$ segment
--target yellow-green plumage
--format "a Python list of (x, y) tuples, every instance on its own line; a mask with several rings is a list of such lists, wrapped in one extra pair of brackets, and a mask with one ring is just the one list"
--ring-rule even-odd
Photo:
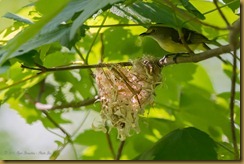
[[(172, 53), (185, 53), (189, 52), (185, 46), (183, 44), (180, 38), (178, 31), (174, 29), (169, 27), (157, 26), (152, 26), (144, 33), (140, 34), (140, 36), (148, 36), (152, 38), (157, 41), (157, 42), (160, 46), (162, 48), (166, 51)], [(196, 32), (183, 28), (182, 31), (184, 35), (184, 39), (187, 44), (191, 50), (202, 49), (203, 42), (204, 43), (205, 43), (209, 41), (205, 36)]]

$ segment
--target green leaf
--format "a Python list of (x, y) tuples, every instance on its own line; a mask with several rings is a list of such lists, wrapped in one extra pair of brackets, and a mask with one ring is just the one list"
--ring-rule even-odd
[(200, 19), (204, 20), (205, 18), (205, 16), (198, 10), (188, 1), (190, 0), (180, 0), (185, 9), (188, 9), (186, 10), (193, 14)]
[[(74, 141), (74, 143), (76, 143), (84, 146), (88, 146), (84, 151), (82, 154), (83, 154), (82, 159), (86, 160), (103, 159), (112, 159), (112, 155), (110, 151), (105, 145), (107, 142), (106, 136), (105, 133), (101, 132), (96, 132), (93, 130), (88, 130), (78, 135)], [(113, 144), (115, 142), (114, 137), (111, 138), (114, 140), (112, 140)]]
[(48, 22), (52, 19), (66, 6), (69, 1), (70, 0), (61, 0), (63, 1), (59, 1), (59, 3), (56, 3), (56, 7), (49, 11), (49, 14), (45, 15), (40, 21), (36, 23), (31, 25), (21, 32), (10, 41), (8, 43), (4, 48), (0, 50), (0, 65), (1, 65), (8, 59), (17, 55), (12, 53), (17, 53), (17, 54), (23, 51), (27, 52), (26, 51), (25, 49), (19, 49), (20, 47), (36, 35)]
[(31, 105), (22, 101), (17, 100), (19, 99), (14, 98), (11, 98), (8, 100), (8, 104), (10, 104), (10, 108), (11, 108), (17, 111), (18, 113), (19, 114), (25, 119), (28, 124), (31, 124), (36, 121), (40, 119), (41, 117), (41, 111), (39, 111), (36, 109), (35, 109), (34, 105)]
[(186, 123), (186, 125), (193, 125), (198, 128), (208, 133), (213, 137), (215, 137), (211, 135), (211, 131), (208, 130), (212, 128), (212, 127), (221, 129), (222, 133), (228, 137), (230, 140), (231, 136), (231, 132), (229, 126), (229, 120), (228, 109), (222, 106), (218, 105), (216, 101), (218, 100), (213, 97), (214, 94), (202, 88), (196, 86), (190, 85), (188, 85), (183, 88), (181, 93), (179, 111), (175, 113), (176, 115), (177, 121), (182, 121)]
[[(67, 33), (69, 33), (69, 29), (70, 27), (65, 26), (61, 26), (58, 28), (54, 30), (56, 31), (52, 31), (48, 33), (40, 34), (37, 35), (28, 41), (24, 43), (18, 47), (18, 51), (13, 52), (9, 58), (10, 58), (14, 57), (19, 56), (26, 53), (31, 50), (41, 46), (47, 44), (55, 42), (59, 40)], [(6, 50), (8, 46), (6, 46), (2, 51), (0, 49), (0, 53), (4, 51), (6, 52), (8, 52), (4, 50), (5, 48)]]
[(182, 21), (175, 17), (174, 12), (171, 8), (165, 5), (161, 4), (160, 5), (156, 3), (147, 3), (139, 1), (138, 1), (134, 3), (126, 7), (125, 7), (122, 5), (115, 5), (111, 8), (111, 12), (121, 17), (125, 17), (128, 19), (133, 21), (137, 23), (154, 23), (152, 22), (160, 23), (165, 25), (169, 25), (172, 27), (178, 27), (178, 23)]
[(234, 13), (239, 7), (240, 9), (240, 0), (223, 0), (223, 2), (227, 4), (229, 8), (231, 8)]
[(67, 65), (73, 62), (71, 61), (74, 61), (75, 57), (74, 59), (74, 54), (72, 53), (64, 53), (57, 51), (56, 52), (49, 54), (45, 57), (43, 65), (46, 67), (55, 67), (63, 65)]
[(28, 24), (32, 24), (34, 23), (30, 20), (26, 18), (24, 18), (16, 14), (14, 14), (9, 12), (5, 14), (4, 17), (7, 18), (15, 20), (19, 22), (25, 23)]
[(162, 73), (162, 84), (158, 87), (156, 88), (156, 92), (155, 103), (162, 105), (170, 106), (172, 108), (176, 108), (176, 110), (179, 106), (180, 100), (180, 98), (182, 91), (183, 86), (187, 84), (194, 79), (194, 75), (198, 67), (198, 65), (194, 64), (182, 64), (178, 65), (174, 65), (167, 67), (163, 68)]
[(178, 129), (171, 132), (158, 141), (151, 149), (143, 153), (136, 158), (136, 159), (141, 160), (217, 160), (217, 156), (216, 147), (214, 140), (209, 137), (209, 135), (193, 127), (189, 127), (189, 128), (182, 129)]
[(96, 12), (100, 9), (104, 8), (113, 4), (116, 3), (120, 2), (122, 0), (112, 0), (100, 1), (94, 0), (90, 0), (88, 1), (90, 2), (83, 6), (83, 11), (75, 20), (72, 25), (70, 34), (70, 38), (71, 40), (74, 36), (78, 28), (89, 18)]
[(51, 155), (49, 158), (50, 160), (54, 160), (57, 159), (57, 158), (60, 154), (61, 150), (55, 150)]
[(104, 39), (104, 56), (106, 59), (107, 57), (109, 61), (114, 60), (118, 60), (118, 59), (122, 60), (125, 56), (130, 56), (130, 59), (135, 58), (141, 56), (140, 49), (140, 48), (138, 45), (138, 36), (136, 36), (132, 35), (130, 31), (122, 28), (110, 28), (103, 33)]
[[(71, 121), (66, 119), (62, 118), (62, 114), (64, 114), (62, 112), (50, 111), (48, 111), (48, 115), (58, 124), (63, 124), (72, 123)], [(49, 128), (57, 128), (50, 120), (45, 117), (42, 117), (41, 120), (42, 122), (44, 127)]]
[[(233, 69), (232, 71), (233, 67), (231, 64), (224, 64), (222, 65), (224, 73), (231, 79), (232, 79), (233, 73)], [(236, 74), (237, 74), (236, 79), (236, 83), (239, 84), (240, 84), (240, 73), (239, 75), (240, 71), (240, 70), (237, 69)]]

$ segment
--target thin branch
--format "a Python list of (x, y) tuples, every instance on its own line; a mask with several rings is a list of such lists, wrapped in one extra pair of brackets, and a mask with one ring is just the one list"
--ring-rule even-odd
[(23, 65), (20, 67), (33, 70), (37, 70), (41, 72), (46, 72), (61, 71), (77, 69), (81, 69), (98, 68), (107, 67), (111, 67), (115, 65), (128, 66), (132, 66), (132, 63), (130, 62), (122, 62), (118, 63), (103, 63), (91, 65), (85, 65), (75, 66), (55, 67), (49, 68), (42, 66), (37, 65), (37, 67), (30, 67)]
[(86, 25), (90, 28), (100, 28), (100, 27), (104, 28), (111, 27), (126, 27), (127, 26), (132, 27), (136, 27), (141, 26), (139, 27), (144, 26), (150, 26), (153, 24), (149, 23), (151, 24), (148, 23), (146, 24), (113, 24), (101, 25), (103, 26), (99, 25)]
[(75, 50), (83, 61), (84, 63), (85, 61), (85, 59), (79, 49), (74, 45), (75, 46), (73, 46)]
[(113, 146), (110, 135), (109, 136), (108, 129), (106, 133), (106, 138), (108, 143), (109, 149), (110, 150), (114, 160), (115, 158), (116, 160), (116, 156)]
[(229, 35), (229, 42), (232, 48), (232, 50), (234, 50), (239, 46), (240, 42), (239, 37), (241, 24), (240, 26), (240, 18), (234, 22)]
[(102, 28), (102, 27), (106, 20), (108, 15), (108, 11), (102, 22), (95, 36), (95, 38), (94, 38), (88, 51), (87, 54), (86, 58), (85, 63), (88, 64), (88, 60), (90, 52), (91, 52), (92, 48), (93, 47), (98, 36)]
[(100, 51), (100, 63), (103, 63), (104, 53), (104, 48), (105, 50), (104, 43), (104, 36), (102, 32), (100, 35), (101, 48)]
[(230, 102), (229, 106), (230, 110), (230, 120), (231, 126), (232, 140), (234, 148), (234, 150), (235, 160), (239, 160), (239, 153), (237, 141), (235, 127), (235, 121), (234, 117), (235, 113), (234, 109), (235, 107), (235, 97), (236, 89), (235, 91), (236, 85), (236, 78), (237, 74), (236, 76), (237, 71), (236, 73), (237, 65), (237, 60), (235, 56), (236, 56), (236, 51), (234, 51), (233, 62), (232, 72), (231, 85), (231, 89)]
[(54, 125), (56, 126), (54, 127), (56, 127), (62, 131), (68, 138), (69, 139), (70, 139), (70, 135), (67, 131), (66, 133), (66, 130), (61, 127), (49, 114), (47, 111), (42, 111), (43, 114), (44, 112), (44, 114), (49, 121)]
[(6, 86), (2, 88), (0, 88), (0, 92), (2, 90), (4, 90), (17, 85), (28, 81), (37, 77), (41, 75), (42, 72), (33, 76), (31, 76), (25, 79), (19, 81), (10, 85)]
[(83, 106), (87, 106), (95, 103), (96, 100), (98, 100), (98, 97), (96, 97), (94, 98), (86, 99), (82, 101), (78, 102), (74, 102), (67, 104), (65, 104), (57, 106), (54, 106), (51, 108), (47, 110), (53, 110), (67, 108), (78, 108)]
[(237, 54), (236, 47), (238, 44), (238, 35), (237, 35), (239, 31), (240, 25), (240, 21), (238, 21), (234, 23), (233, 27), (234, 27), (230, 34), (230, 38), (231, 48), (234, 50), (233, 57), (232, 75), (231, 80), (231, 91), (229, 109), (230, 107), (230, 121), (231, 125), (232, 141), (233, 143), (235, 160), (239, 160), (239, 152), (237, 140), (236, 134), (235, 121), (234, 117), (235, 115), (235, 110), (234, 112), (235, 106), (235, 100), (236, 88), (237, 70), (237, 57), (236, 59)]
[(89, 114), (90, 114), (90, 110), (88, 110), (84, 118), (80, 124), (77, 129), (75, 129), (72, 135), (72, 137), (75, 136), (84, 124), (87, 119)]
[(123, 141), (121, 141), (120, 146), (119, 146), (116, 158), (116, 160), (119, 160), (122, 154), (123, 148), (124, 148), (125, 140)]
[(213, 0), (214, 4), (215, 4), (216, 8), (218, 11), (220, 15), (225, 22), (228, 28), (230, 28), (230, 24), (227, 19), (218, 5), (218, 0)]
[[(87, 62), (88, 62), (83, 56), (79, 49), (75, 46), (74, 47), (75, 50), (83, 61), (85, 65), (89, 65), (88, 64)], [(90, 80), (93, 87), (96, 88), (93, 81), (92, 76), (89, 76), (89, 80)], [(90, 67), (88, 70), (91, 75), (93, 74), (93, 72)], [(95, 89), (96, 94), (97, 94), (97, 90)]]
[(193, 17), (192, 15), (188, 14), (185, 13), (187, 12), (184, 12), (173, 4), (172, 2), (168, 0), (164, 0), (163, 2), (160, 0), (156, 0), (157, 3), (165, 3), (169, 5), (171, 7), (172, 7), (173, 10), (178, 12), (177, 16), (179, 14), (183, 16), (186, 16), (184, 17), (189, 19), (184, 23), (186, 23), (192, 21), (194, 21), (203, 25), (208, 26), (206, 27), (211, 27), (217, 30), (229, 30), (228, 28), (224, 27), (220, 27), (213, 25), (209, 24), (199, 20), (197, 17)]
[(232, 50), (232, 46), (230, 45), (226, 45), (218, 48), (209, 50), (195, 55), (191, 55), (183, 56), (178, 55), (177, 59), (175, 56), (168, 56), (163, 58), (159, 60), (159, 65), (161, 66), (165, 66), (173, 64), (184, 63), (198, 62), (213, 57), (226, 53), (230, 52)]

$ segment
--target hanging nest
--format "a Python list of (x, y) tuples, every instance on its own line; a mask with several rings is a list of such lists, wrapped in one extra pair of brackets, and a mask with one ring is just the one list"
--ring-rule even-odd
[(136, 132), (139, 133), (140, 130), (138, 125), (139, 115), (143, 115), (145, 106), (153, 102), (154, 92), (155, 87), (161, 82), (161, 68), (157, 64), (155, 58), (151, 57), (145, 57), (133, 61), (133, 65), (131, 68), (115, 65), (110, 68), (97, 68), (95, 74), (96, 78), (96, 82), (99, 90), (99, 95), (102, 106), (101, 115), (103, 121), (102, 126), (105, 130), (105, 126), (109, 124), (113, 127), (117, 128), (118, 132), (118, 138), (121, 140), (125, 140), (128, 135), (129, 137), (132, 129)]

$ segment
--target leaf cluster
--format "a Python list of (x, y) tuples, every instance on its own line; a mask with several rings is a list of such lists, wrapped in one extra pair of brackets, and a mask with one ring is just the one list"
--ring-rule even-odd
[[(96, 102), (98, 93), (91, 68), (48, 72), (38, 72), (34, 70), (21, 68), (22, 64), (29, 67), (43, 66), (49, 68), (58, 68), (64, 66), (78, 66), (111, 62), (113, 63), (131, 60), (147, 55), (162, 57), (168, 53), (161, 49), (155, 41), (149, 38), (142, 39), (138, 35), (152, 24), (162, 24), (176, 29), (188, 28), (202, 34), (208, 38), (220, 40), (223, 44), (227, 42), (230, 31), (226, 26), (226, 22), (220, 15), (215, 4), (209, 1), (167, 0), (153, 0), (149, 1), (125, 0), (69, 0), (55, 1), (44, 0), (21, 6), (18, 12), (5, 13), (4, 18), (12, 20), (8, 27), (0, 30), (0, 105), (6, 103), (22, 117), (29, 124), (40, 121), (47, 130), (58, 129), (61, 133), (60, 140), (56, 141), (58, 148), (54, 150), (51, 159), (58, 159), (65, 146), (71, 143), (76, 159), (96, 160), (101, 159), (169, 160), (233, 160), (237, 154), (233, 149), (234, 142), (240, 145), (240, 92), (235, 92), (235, 100), (234, 119), (236, 126), (236, 140), (233, 140), (233, 132), (230, 128), (230, 118), (229, 101), (231, 92), (216, 93), (213, 82), (205, 68), (199, 64), (191, 63), (174, 65), (163, 68), (162, 72), (163, 80), (161, 85), (155, 90), (155, 101), (153, 105), (147, 107), (148, 114), (141, 116), (140, 125), (142, 131), (138, 134), (134, 134), (122, 144), (117, 139), (117, 132), (113, 129), (108, 133), (92, 130), (92, 126), (98, 122), (97, 116), (100, 110), (100, 103)], [(230, 1), (225, 0), (224, 3), (217, 3), (230, 24), (236, 21), (240, 16), (235, 12), (240, 6), (240, 2), (236, 0)], [(223, 62), (223, 71), (230, 80), (233, 73), (231, 65)], [(66, 119), (63, 115), (73, 112), (85, 117), (81, 120)], [(78, 125), (73, 132), (62, 128), (62, 125), (68, 125)], [(76, 152), (75, 145), (81, 145), (85, 147), (82, 152)], [(236, 84), (240, 85), (239, 72), (238, 70)], [(81, 130), (84, 125), (86, 121), (86, 127)], [(122, 153), (121, 157), (116, 155)], [(5, 1), (0, 1), (0, 5)], [(89, 120), (85, 118), (94, 118)]]

